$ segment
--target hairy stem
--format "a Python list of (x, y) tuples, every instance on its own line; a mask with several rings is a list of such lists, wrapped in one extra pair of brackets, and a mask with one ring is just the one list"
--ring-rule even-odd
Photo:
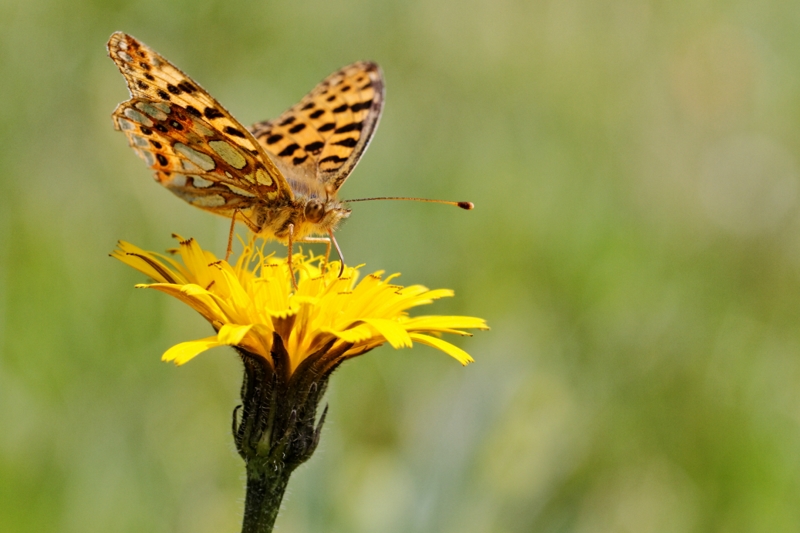
[[(271, 361), (238, 348), (244, 367), (244, 377), (241, 392), (242, 405), (235, 409), (233, 415), (233, 435), (238, 452), (246, 463), (247, 487), (242, 533), (270, 533), (273, 528), (291, 473), (311, 456), (316, 448), (326, 412), (316, 421), (317, 408), (325, 391), (330, 372), (317, 372), (309, 368), (295, 369), (293, 376), (289, 370), (289, 359), (280, 336), (274, 334)], [(327, 353), (322, 352), (314, 357), (320, 358)], [(322, 349), (328, 351), (330, 345)]]

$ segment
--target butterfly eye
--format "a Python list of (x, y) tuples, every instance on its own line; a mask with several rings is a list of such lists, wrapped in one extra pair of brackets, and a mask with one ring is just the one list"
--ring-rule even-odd
[(310, 200), (306, 205), (304, 211), (305, 216), (306, 220), (310, 222), (315, 223), (319, 222), (324, 217), (325, 211), (324, 206), (321, 202), (314, 200)]

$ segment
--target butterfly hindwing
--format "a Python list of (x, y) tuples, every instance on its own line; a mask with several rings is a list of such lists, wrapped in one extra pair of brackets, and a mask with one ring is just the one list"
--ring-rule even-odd
[(357, 62), (341, 69), (328, 77), (298, 103), (276, 119), (255, 124), (250, 130), (262, 146), (280, 165), (293, 188), (304, 187), (312, 189), (317, 183), (332, 195), (338, 190), (355, 167), (371, 139), (380, 118), (384, 100), (384, 84), (381, 71), (377, 64), (370, 62)]

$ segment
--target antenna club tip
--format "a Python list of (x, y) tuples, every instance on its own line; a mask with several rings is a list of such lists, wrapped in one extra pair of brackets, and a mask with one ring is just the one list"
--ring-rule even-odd
[(474, 209), (474, 204), (471, 202), (457, 202), (458, 207), (459, 207), (466, 210), (470, 210)]

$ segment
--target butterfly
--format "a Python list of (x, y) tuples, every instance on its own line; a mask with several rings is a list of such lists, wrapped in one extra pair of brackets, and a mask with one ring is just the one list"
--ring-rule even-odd
[[(379, 122), (384, 102), (384, 82), (381, 70), (374, 62), (362, 61), (351, 64), (328, 76), (299, 102), (274, 120), (262, 121), (247, 129), (198, 84), (159, 54), (130, 35), (116, 31), (107, 42), (108, 53), (125, 79), (132, 98), (118, 105), (112, 116), (116, 129), (125, 133), (132, 148), (153, 169), (155, 180), (176, 195), (194, 206), (232, 219), (231, 236), (237, 215), (256, 234), (288, 243), (290, 261), (292, 242), (336, 242), (332, 234), (339, 222), (351, 213), (336, 194), (357, 164), (367, 147)], [(311, 237), (327, 234), (330, 239)]]

